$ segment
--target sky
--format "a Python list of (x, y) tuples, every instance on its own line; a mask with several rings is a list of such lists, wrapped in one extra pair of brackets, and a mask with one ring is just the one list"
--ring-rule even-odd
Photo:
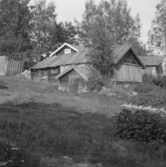
[[(142, 28), (141, 31), (141, 41), (146, 44), (148, 37), (148, 32), (150, 29), (152, 20), (155, 18), (155, 8), (158, 3), (160, 3), (161, 0), (127, 0), (128, 2), (128, 6), (131, 7), (131, 12), (132, 16), (136, 16), (137, 12), (140, 16)], [(86, 0), (46, 0), (49, 2), (51, 1), (55, 3), (56, 5), (56, 13), (58, 14), (57, 19), (59, 21), (74, 21), (74, 19), (81, 21), (83, 12), (84, 12)], [(94, 1), (98, 2), (101, 0), (96, 0)]]

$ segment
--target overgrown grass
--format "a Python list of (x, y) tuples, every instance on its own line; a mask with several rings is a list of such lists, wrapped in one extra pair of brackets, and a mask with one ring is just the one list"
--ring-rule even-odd
[[(1, 161), (6, 161), (10, 160), (18, 166), (30, 167), (41, 167), (43, 166), (48, 167), (52, 163), (55, 167), (56, 158), (63, 156), (67, 156), (73, 159), (75, 163), (80, 162), (87, 161), (91, 163), (101, 163), (106, 166), (114, 165), (118, 167), (130, 166), (134, 167), (141, 166), (150, 167), (148, 166), (162, 167), (161, 164), (166, 165), (166, 161), (161, 158), (165, 154), (157, 152), (158, 156), (153, 153), (154, 149), (147, 145), (142, 145), (142, 143), (136, 143), (119, 139), (113, 139), (107, 135), (112, 126), (113, 118), (100, 114), (94, 114), (90, 113), (82, 114), (72, 110), (69, 108), (65, 108), (59, 104), (55, 103), (50, 105), (42, 103), (28, 103), (17, 105), (10, 103), (0, 105), (0, 142), (4, 147), (0, 156)], [(18, 150), (4, 158), (5, 153), (10, 153), (11, 148), (18, 148)], [(147, 151), (151, 149), (152, 154)]]

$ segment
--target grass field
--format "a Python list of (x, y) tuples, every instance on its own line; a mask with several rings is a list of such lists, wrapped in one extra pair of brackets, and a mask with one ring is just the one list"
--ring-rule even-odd
[(65, 92), (61, 92), (56, 89), (52, 84), (46, 83), (35, 83), (29, 80), (22, 79), (15, 77), (0, 77), (0, 81), (1, 80), (8, 84), (9, 88), (4, 90), (0, 90), (0, 102), (1, 104), (5, 102), (12, 101), (16, 104), (20, 104), (26, 102), (40, 102), (48, 104), (57, 103), (61, 104), (65, 107), (69, 107), (75, 109), (80, 112), (83, 113), (87, 112), (98, 113), (103, 113), (108, 115), (111, 116), (118, 112), (120, 112), (121, 108), (120, 105), (124, 103), (126, 96), (127, 95), (122, 95), (121, 97), (117, 96), (113, 96), (111, 97), (104, 95), (99, 95), (96, 93), (76, 94)]
[(0, 79), (4, 81), (8, 85), (8, 89), (0, 90), (0, 166), (25, 167), (62, 167), (87, 167), (87, 163), (91, 166), (128, 167), (166, 167), (165, 156), (166, 147), (155, 149), (154, 146), (148, 146), (142, 143), (138, 143), (116, 139), (109, 138), (110, 129), (112, 126), (113, 120), (112, 116), (121, 111), (120, 104), (124, 103), (126, 95), (122, 93), (116, 96), (110, 97), (93, 93), (81, 94), (75, 94), (64, 92), (60, 92), (54, 88), (51, 84), (37, 83), (22, 79), (10, 77), (1, 77)]

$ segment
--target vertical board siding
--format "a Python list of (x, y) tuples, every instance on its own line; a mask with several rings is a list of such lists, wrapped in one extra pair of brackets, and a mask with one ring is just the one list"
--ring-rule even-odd
[(142, 75), (141, 68), (138, 66), (131, 65), (127, 64), (122, 64), (120, 63), (116, 65), (115, 68), (114, 72), (115, 78), (114, 76), (114, 81), (121, 82), (142, 82)]
[(22, 61), (18, 61), (13, 59), (9, 59), (5, 56), (0, 56), (0, 76), (9, 75), (15, 75), (21, 73), (24, 69), (24, 62)]
[(156, 67), (146, 67), (146, 69), (142, 69), (142, 72), (143, 74), (152, 75), (155, 77), (157, 77), (158, 73)]

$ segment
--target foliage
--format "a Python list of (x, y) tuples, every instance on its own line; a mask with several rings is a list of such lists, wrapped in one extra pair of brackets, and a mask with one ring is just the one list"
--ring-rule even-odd
[(157, 86), (153, 84), (145, 83), (146, 84), (140, 83), (142, 84), (137, 84), (134, 88), (133, 90), (138, 93), (148, 93), (159, 92), (159, 93), (163, 91), (162, 89)]
[(85, 10), (82, 23), (80, 25), (80, 35), (85, 45), (86, 46), (90, 48), (90, 50), (87, 56), (94, 67), (102, 73), (107, 75), (112, 76), (112, 70), (113, 62), (112, 53), (115, 46), (119, 44), (122, 44), (128, 41), (129, 37), (133, 36), (137, 38), (140, 36), (140, 22), (139, 17), (136, 17), (136, 19), (132, 18), (131, 13), (130, 15), (130, 10), (128, 7), (127, 1), (123, 0), (100, 1), (98, 5), (92, 0), (90, 0), (86, 2), (85, 6)]
[(131, 98), (130, 99), (128, 102), (139, 106), (139, 105), (144, 106), (150, 106), (158, 108), (166, 108), (166, 90), (154, 85), (150, 84), (141, 84), (137, 85), (134, 89), (134, 91), (135, 91), (139, 93), (138, 95)]
[(165, 43), (165, 38), (166, 22), (166, 0), (162, 0), (157, 4), (156, 9), (156, 14), (154, 20), (153, 19), (151, 29), (148, 34), (149, 35), (148, 46), (149, 44), (149, 49), (152, 50), (152, 54), (154, 50), (158, 50), (162, 52), (162, 53), (166, 52), (164, 51)]
[(142, 82), (146, 84), (153, 84), (153, 81), (155, 77), (152, 75), (147, 74), (143, 74), (142, 78)]
[(166, 76), (159, 76), (155, 78), (154, 77), (153, 82), (155, 85), (165, 89), (166, 87)]
[(138, 93), (138, 95), (134, 97), (130, 98), (128, 102), (136, 105), (149, 106), (155, 107), (158, 108), (166, 108), (166, 98), (165, 81), (165, 76), (161, 76), (155, 77), (148, 75), (144, 75), (143, 78), (143, 82), (145, 83), (138, 84), (135, 86), (133, 90)]
[(161, 91), (159, 92), (155, 92), (149, 93), (139, 94), (131, 99), (130, 100), (129, 102), (136, 105), (141, 106), (139, 105), (144, 106), (150, 106), (158, 108), (162, 108), (166, 109), (166, 92)]
[(125, 109), (120, 113), (120, 114), (114, 117), (115, 121), (114, 127), (113, 130), (113, 135), (120, 138), (130, 140), (145, 142), (145, 143), (154, 142), (154, 141), (162, 144), (166, 144), (166, 118), (161, 116), (160, 114), (152, 113), (151, 113), (147, 111), (139, 111), (133, 112), (129, 110)]
[(1, 35), (0, 42), (0, 53), (2, 54), (6, 54), (10, 56), (18, 59), (27, 57), (31, 49), (29, 32), (31, 28), (31, 22), (32, 16), (30, 12), (30, 7), (28, 7), (29, 0), (1, 0), (0, 3), (0, 28), (1, 26), (0, 33), (0, 37)]
[(75, 25), (70, 22), (60, 23), (56, 22), (57, 15), (55, 12), (55, 4), (51, 2), (47, 4), (45, 0), (40, 0), (36, 1), (34, 5), (29, 4), (30, 0), (2, 0), (0, 3), (0, 37), (1, 35), (0, 42), (0, 54), (5, 54), (12, 58), (19, 59), (23, 59), (27, 61), (39, 61), (42, 59), (42, 55), (49, 56), (50, 52), (56, 49), (64, 42), (68, 42), (72, 44), (77, 44), (77, 30)]
[(82, 33), (82, 37), (87, 45), (93, 45), (92, 40), (93, 40), (92, 36), (88, 35), (91, 34), (91, 30), (93, 33), (94, 24), (99, 23), (101, 23), (100, 26), (102, 25), (107, 32), (108, 37), (111, 32), (111, 36), (115, 44), (122, 44), (128, 40), (130, 36), (135, 37), (139, 37), (140, 35), (140, 27), (141, 29), (139, 15), (137, 15), (135, 19), (131, 16), (130, 9), (128, 6), (127, 1), (123, 0), (121, 1), (117, 0), (105, 1), (100, 1), (98, 5), (92, 0), (90, 0), (86, 2), (85, 7), (85, 11), (83, 16), (83, 20), (81, 26)]
[[(115, 118), (110, 118), (104, 115), (93, 113), (82, 114), (74, 111), (69, 108), (65, 108), (58, 104), (31, 103), (27, 103), (19, 105), (15, 105), (11, 103), (1, 104), (0, 107), (1, 111), (0, 116), (0, 127), (1, 139), (9, 143), (7, 144), (14, 144), (14, 148), (22, 148), (15, 152), (18, 158), (16, 162), (20, 162), (20, 159), (25, 161), (22, 165), (26, 167), (33, 166), (42, 166), (43, 158), (48, 160), (52, 158), (57, 159), (61, 156), (67, 156), (71, 158), (76, 162), (87, 161), (91, 163), (101, 163), (105, 166), (127, 166), (138, 167), (139, 165), (161, 167), (161, 164), (165, 165), (166, 163), (162, 157), (166, 154), (162, 151), (164, 147), (158, 144), (153, 144), (153, 146), (147, 145), (140, 143), (131, 142), (119, 139), (111, 139), (110, 134), (112, 127), (112, 123)], [(145, 113), (145, 120), (157, 120), (157, 116), (148, 118)], [(150, 131), (145, 136), (152, 132), (153, 128), (150, 129), (151, 125), (150, 123), (146, 126)], [(161, 121), (157, 121), (155, 125), (162, 125)], [(2, 158), (6, 152), (4, 147), (4, 151), (0, 155)], [(50, 166), (48, 162), (44, 165), (45, 167)], [(165, 125), (158, 131), (161, 132)], [(127, 121), (127, 117), (121, 116), (126, 118), (122, 119)], [(159, 132), (158, 140), (161, 136)], [(139, 121), (135, 115), (135, 119)], [(119, 126), (124, 122), (120, 122)], [(14, 163), (13, 158), (11, 162)], [(64, 165), (63, 163), (58, 166)], [(125, 114), (128, 116), (131, 114)], [(139, 123), (138, 126), (142, 126)], [(121, 127), (125, 129), (125, 126)], [(132, 130), (132, 127), (128, 128)], [(155, 126), (154, 129), (158, 129)], [(143, 135), (141, 139), (144, 139)], [(14, 166), (19, 166), (20, 164)], [(150, 139), (150, 137), (146, 139)]]
[(23, 150), (19, 148), (17, 148), (11, 145), (5, 141), (4, 142), (1, 138), (2, 141), (0, 141), (0, 165), (3, 166), (21, 167), (23, 166), (26, 167), (38, 167), (40, 162), (39, 159), (40, 158), (34, 155), (31, 155), (30, 153), (25, 150)]
[(67, 21), (65, 22), (60, 22), (55, 25), (53, 31), (52, 29), (51, 39), (51, 43), (50, 48), (52, 51), (57, 49), (59, 47), (64, 43), (66, 42), (72, 44), (76, 44), (76, 45), (78, 44), (78, 40), (77, 38), (78, 32), (76, 26), (71, 22), (67, 22)]
[(33, 7), (31, 11), (31, 12), (33, 16), (32, 23), (33, 23), (33, 27), (31, 30), (31, 39), (34, 50), (35, 57), (36, 57), (38, 61), (40, 61), (42, 54), (48, 54), (49, 48), (50, 48), (51, 36), (52, 32), (56, 25), (56, 19), (57, 15), (55, 13), (55, 6), (52, 2), (47, 5), (46, 4), (46, 0), (39, 0)]
[(159, 76), (155, 77), (152, 75), (144, 74), (143, 77), (143, 83), (148, 84), (152, 84), (165, 89), (166, 87), (166, 76)]
[(106, 82), (105, 78), (99, 74), (99, 72), (94, 71), (96, 72), (91, 72), (89, 79), (87, 82), (87, 86), (90, 91), (100, 91), (101, 90), (104, 85), (105, 87)]
[(142, 56), (146, 56), (147, 55), (145, 45), (143, 45), (143, 43), (136, 38), (132, 37), (131, 36), (128, 40), (129, 43), (131, 44), (132, 48), (137, 55)]

